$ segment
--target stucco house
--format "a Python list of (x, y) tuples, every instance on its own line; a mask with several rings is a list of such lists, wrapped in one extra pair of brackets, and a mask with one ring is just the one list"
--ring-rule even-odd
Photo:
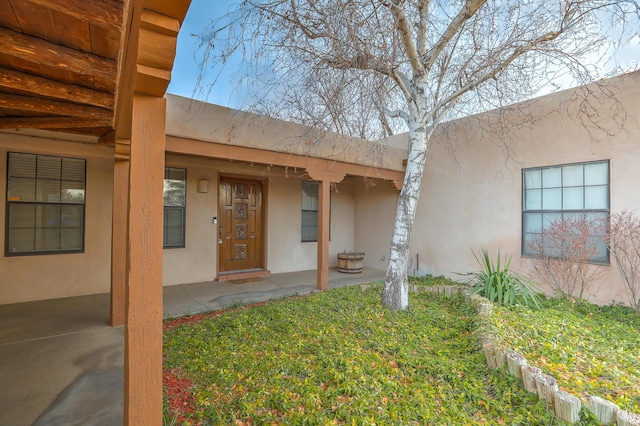
[[(408, 140), (404, 134), (380, 142), (318, 132), (295, 124), (165, 94), (175, 53), (175, 40), (190, 1), (165, 2), (148, 0), (70, 2), (30, 1), (42, 14), (0, 10), (0, 35), (14, 44), (2, 43), (4, 75), (0, 82), (0, 186), (6, 201), (1, 211), (0, 304), (111, 292), (113, 325), (125, 325), (125, 424), (140, 424), (141, 413), (161, 413), (161, 354), (162, 286), (316, 269), (318, 289), (327, 289), (329, 268), (336, 265), (335, 255), (345, 250), (366, 251), (365, 266), (385, 270), (395, 206), (402, 183)], [(497, 110), (443, 124), (432, 138), (412, 240), (410, 275), (452, 275), (477, 269), (471, 250), (483, 248), (512, 255), (516, 269), (527, 271), (526, 239), (541, 230), (548, 216), (580, 212), (599, 215), (640, 207), (634, 182), (640, 181), (639, 159), (640, 71)], [(588, 297), (599, 303), (628, 300), (626, 289), (604, 252), (605, 279)], [(66, 39), (60, 29), (63, 21), (82, 29), (106, 34), (95, 47), (81, 37)], [(53, 21), (52, 33), (41, 30)]]
[[(325, 181), (330, 200), (325, 206), (329, 221), (327, 265), (336, 266), (336, 254), (345, 250), (366, 250), (365, 265), (385, 270), (392, 221), (407, 150), (407, 135), (398, 135), (387, 141), (368, 141), (319, 132), (294, 124), (168, 94), (164, 169), (163, 286), (313, 269), (318, 267), (317, 231), (322, 215), (319, 187)], [(532, 219), (551, 212), (581, 210), (601, 214), (640, 207), (640, 200), (627, 182), (633, 179), (638, 130), (634, 119), (639, 103), (632, 94), (640, 82), (638, 72), (597, 83), (605, 88), (573, 89), (511, 107), (445, 123), (436, 133), (431, 144), (411, 248), (410, 275), (439, 274), (450, 276), (477, 268), (471, 250), (486, 248), (512, 255), (517, 269), (527, 272), (526, 237), (535, 230)], [(109, 292), (111, 277), (111, 255), (114, 188), (114, 170), (118, 147), (98, 145), (96, 137), (23, 129), (0, 132), (1, 177), (8, 204), (0, 217), (7, 224), (4, 230), (3, 280), (0, 304)], [(576, 170), (586, 175), (584, 183), (573, 186), (585, 192), (578, 208), (525, 205), (526, 191), (546, 191), (547, 187), (526, 188), (523, 176), (548, 170)], [(626, 300), (625, 289), (615, 269), (606, 265), (603, 285), (588, 296), (599, 304)], [(573, 109), (586, 101), (598, 109), (598, 122), (586, 123)], [(55, 167), (56, 179), (42, 175)], [(20, 213), (26, 204), (32, 213)]]

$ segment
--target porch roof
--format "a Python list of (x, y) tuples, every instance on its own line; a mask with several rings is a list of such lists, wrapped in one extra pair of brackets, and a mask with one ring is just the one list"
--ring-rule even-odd
[(407, 154), (406, 141), (395, 138), (393, 143), (366, 140), (314, 129), (298, 124), (168, 94), (167, 99), (166, 151), (172, 153), (233, 160), (253, 163), (322, 171), (390, 180), (400, 186), (404, 174), (403, 160)]

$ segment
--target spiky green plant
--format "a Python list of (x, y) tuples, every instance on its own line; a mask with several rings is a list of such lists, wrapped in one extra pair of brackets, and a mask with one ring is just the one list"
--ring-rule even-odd
[(510, 270), (511, 257), (504, 257), (504, 263), (501, 264), (500, 250), (498, 250), (497, 261), (493, 262), (487, 250), (483, 248), (481, 257), (476, 253), (472, 251), (481, 268), (479, 271), (468, 273), (463, 275), (469, 277), (464, 281), (472, 287), (472, 292), (485, 297), (492, 302), (502, 305), (508, 305), (521, 304), (533, 308), (540, 308), (540, 304), (539, 297), (535, 283), (523, 276), (511, 271)]

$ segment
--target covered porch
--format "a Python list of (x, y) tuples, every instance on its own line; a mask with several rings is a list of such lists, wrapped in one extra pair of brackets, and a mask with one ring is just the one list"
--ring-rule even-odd
[[(0, 306), (0, 373), (4, 383), (0, 390), (0, 424), (23, 425), (106, 425), (121, 424), (123, 420), (124, 344), (124, 328), (109, 327), (110, 294), (92, 295), (5, 305)], [(186, 315), (233, 306), (311, 293), (317, 290), (317, 271), (310, 270), (228, 282), (214, 281), (163, 287), (163, 314), (165, 318)], [(384, 271), (365, 268), (361, 274), (343, 274), (331, 267), (328, 276), (330, 288), (384, 280)]]
[[(82, 196), (77, 208), (83, 219), (74, 250), (63, 251), (59, 243), (54, 256), (38, 244), (24, 248), (7, 242), (20, 239), (2, 230), (6, 253), (0, 260), (4, 275), (3, 291), (11, 296), (0, 309), (0, 355), (4, 361), (0, 369), (5, 385), (1, 392), (0, 424), (18, 424), (159, 424), (162, 404), (161, 329), (164, 290), (165, 311), (177, 316), (222, 306), (208, 305), (217, 301), (240, 302), (238, 292), (257, 300), (332, 287), (332, 272), (329, 268), (330, 189), (349, 175), (387, 181), (397, 188), (403, 177), (401, 162), (386, 172), (379, 165), (359, 166), (360, 150), (346, 158), (341, 151), (330, 157), (299, 151), (272, 152), (282, 141), (282, 129), (274, 128), (273, 146), (264, 146), (265, 136), (242, 142), (236, 139), (251, 125), (230, 129), (231, 139), (205, 140), (180, 132), (168, 133), (170, 113), (165, 95), (171, 76), (176, 40), (190, 0), (92, 0), (85, 2), (31, 0), (23, 2), (6, 2), (14, 7), (0, 8), (1, 66), (6, 76), (0, 82), (0, 150), (8, 159), (12, 151), (25, 154), (32, 162), (44, 155), (78, 160), (82, 170), (73, 189)], [(220, 289), (224, 285), (178, 286), (174, 289), (163, 288), (163, 172), (166, 154), (251, 167), (282, 167), (285, 175), (290, 167), (319, 185), (316, 267), (305, 280), (293, 279), (293, 290), (269, 277), (258, 283), (262, 291), (247, 291), (249, 283), (235, 286), (224, 295), (209, 294), (208, 287)], [(61, 209), (61, 194), (33, 195), (15, 194), (14, 183), (24, 178), (35, 185), (37, 174), (23, 176), (0, 173), (0, 186), (7, 187), (6, 204), (19, 207), (36, 203)], [(110, 293), (40, 302), (19, 302), (106, 291), (106, 284), (110, 284)], [(98, 421), (65, 419), (64, 415), (88, 410)], [(11, 223), (12, 217), (9, 207), (0, 213), (0, 220)], [(118, 408), (116, 417), (111, 417), (111, 397)], [(227, 174), (225, 165), (212, 182)], [(106, 323), (124, 328), (106, 329)], [(184, 292), (182, 300), (171, 292)], [(200, 119), (192, 114), (187, 114), (190, 121)]]

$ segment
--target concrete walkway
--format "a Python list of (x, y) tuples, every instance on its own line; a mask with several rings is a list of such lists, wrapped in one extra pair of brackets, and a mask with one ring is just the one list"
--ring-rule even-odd
[[(20, 426), (25, 425), (69, 426), (74, 425), (122, 425), (123, 411), (123, 349), (124, 329), (108, 327), (109, 294), (94, 295), (0, 306), (0, 425)], [(207, 282), (164, 287), (164, 318), (180, 316), (232, 306), (314, 292), (316, 275), (315, 270), (282, 274), (276, 274), (241, 284), (231, 284), (223, 282)], [(362, 274), (346, 275), (332, 269), (329, 274), (330, 288), (384, 280), (384, 272), (365, 268)]]

